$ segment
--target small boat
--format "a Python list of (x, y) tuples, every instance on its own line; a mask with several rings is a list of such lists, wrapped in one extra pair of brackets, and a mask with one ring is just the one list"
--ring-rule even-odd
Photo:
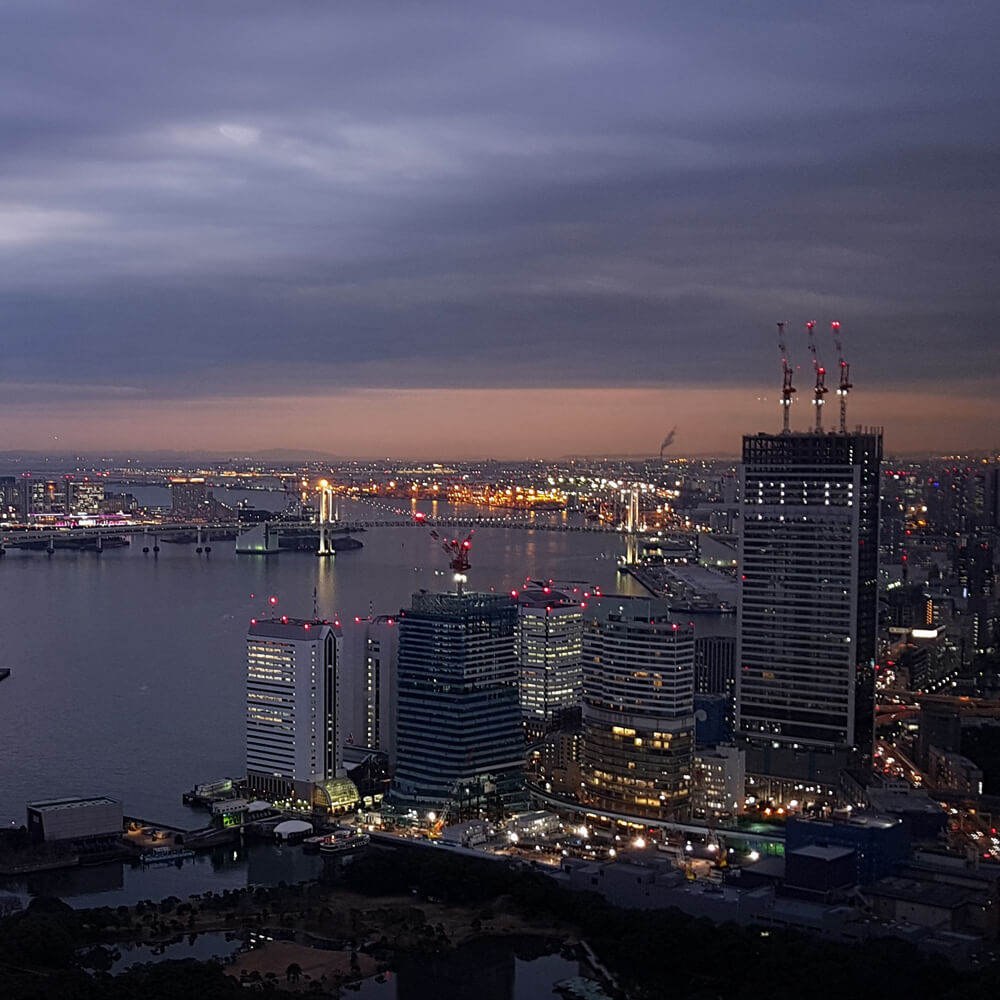
[(178, 862), (188, 858), (195, 858), (195, 852), (188, 849), (180, 848), (158, 847), (140, 856), (140, 860), (143, 865), (162, 863)]
[(343, 831), (322, 838), (319, 847), (320, 854), (330, 855), (350, 852), (366, 846), (370, 843), (371, 837), (365, 833), (355, 834), (349, 831)]

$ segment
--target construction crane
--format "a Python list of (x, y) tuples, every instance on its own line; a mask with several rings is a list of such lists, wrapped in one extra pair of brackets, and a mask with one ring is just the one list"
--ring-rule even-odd
[(471, 542), (474, 530), (469, 532), (465, 539), (461, 540), (444, 538), (432, 529), (430, 533), (432, 537), (450, 557), (449, 566), (454, 573), (454, 579), (457, 594), (461, 596), (463, 592), (462, 588), (467, 579), (466, 574), (470, 567), (470, 556)]
[(824, 397), (828, 390), (825, 385), (825, 368), (819, 364), (818, 360), (814, 332), (816, 321), (808, 321), (806, 325), (809, 350), (812, 357), (815, 379), (813, 404), (816, 408), (815, 419), (815, 433), (822, 433), (822, 407), (824, 403)]
[(779, 347), (782, 357), (783, 386), (781, 403), (783, 411), (783, 433), (789, 433), (791, 397), (796, 391), (792, 384), (793, 370), (788, 361), (784, 332), (785, 322), (777, 322), (779, 337)]
[(850, 366), (845, 360), (840, 331), (840, 321), (834, 321), (830, 325), (838, 355), (840, 370), (840, 381), (837, 391), (840, 403), (840, 433), (846, 433), (847, 409), (847, 399), (849, 391), (854, 386), (850, 381)]

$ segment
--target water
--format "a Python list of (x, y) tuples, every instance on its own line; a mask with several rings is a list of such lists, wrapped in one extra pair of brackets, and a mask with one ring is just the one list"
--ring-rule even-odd
[[(365, 547), (323, 560), (304, 552), (265, 557), (235, 555), (233, 542), (213, 542), (211, 556), (195, 555), (194, 545), (161, 544), (159, 556), (143, 555), (139, 538), (131, 547), (95, 553), (60, 551), (53, 555), (9, 551), (0, 563), (0, 665), (12, 668), (12, 676), (0, 684), (0, 824), (22, 825), (27, 800), (103, 793), (123, 800), (126, 814), (186, 829), (204, 825), (206, 816), (181, 805), (181, 793), (199, 782), (244, 773), (244, 636), (249, 617), (264, 614), (269, 596), (278, 596), (277, 613), (310, 617), (315, 593), (320, 616), (349, 620), (358, 614), (399, 612), (417, 588), (444, 589), (446, 556), (422, 527), (379, 528), (360, 535)], [(469, 587), (507, 591), (530, 577), (587, 579), (611, 592), (635, 587), (630, 578), (619, 578), (614, 562), (623, 548), (616, 535), (483, 528), (475, 533)], [(257, 506), (283, 507), (282, 493), (227, 491), (229, 503), (245, 495)], [(344, 519), (373, 516), (370, 506), (341, 504)], [(144, 502), (166, 502), (166, 489), (142, 488)], [(445, 514), (454, 509), (442, 503), (423, 510)]]
[(121, 862), (40, 872), (16, 877), (0, 877), (0, 892), (17, 896), (25, 906), (34, 897), (58, 897), (77, 908), (131, 906), (142, 900), (157, 901), (171, 895), (183, 899), (208, 891), (218, 893), (251, 885), (274, 886), (281, 882), (292, 884), (317, 879), (327, 866), (350, 862), (350, 858), (337, 859), (305, 854), (300, 847), (266, 843), (255, 843), (245, 846), (237, 845), (216, 849), (179, 862), (142, 867), (139, 863)]
[(111, 974), (117, 974), (139, 964), (172, 960), (194, 959), (200, 961), (225, 960), (241, 946), (241, 935), (224, 932), (205, 932), (207, 933), (185, 935), (182, 940), (167, 945), (131, 944), (119, 944), (115, 946), (121, 957), (115, 961), (110, 970)]
[(401, 956), (398, 971), (389, 975), (383, 984), (370, 979), (363, 982), (359, 991), (351, 994), (363, 1000), (467, 1000), (473, 996), (482, 1000), (535, 1000), (552, 996), (554, 983), (579, 975), (579, 964), (556, 955), (530, 956), (512, 942), (492, 939), (477, 941), (440, 955)]

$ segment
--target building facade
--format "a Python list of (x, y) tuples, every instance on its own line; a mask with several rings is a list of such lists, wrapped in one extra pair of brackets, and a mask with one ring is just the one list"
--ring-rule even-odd
[(876, 649), (878, 551), (879, 473), (883, 447), (880, 431), (849, 433), (808, 433), (762, 434), (743, 438), (742, 491), (744, 510), (740, 523), (740, 588), (736, 683), (736, 734), (747, 750), (747, 769), (759, 798), (813, 800), (835, 796), (841, 769), (870, 767), (874, 734), (874, 669)]
[(202, 477), (175, 477), (170, 480), (171, 515), (180, 520), (207, 520), (213, 517), (215, 512), (215, 503), (213, 493)]
[(0, 480), (0, 521), (12, 521), (23, 514), (23, 496), (20, 486), (19, 480), (11, 476), (2, 476)]
[(582, 685), (582, 646), (584, 609), (567, 595), (547, 587), (525, 590), (519, 595), (518, 610), (517, 650), (519, 666), (519, 698), (526, 731), (529, 739), (537, 738), (554, 727), (567, 710), (579, 705)]
[(584, 638), (582, 792), (585, 802), (609, 811), (659, 818), (684, 814), (688, 807), (694, 740), (694, 635), (691, 626), (670, 621), (666, 602), (652, 598), (605, 596), (588, 603)]
[(525, 748), (518, 696), (518, 669), (515, 645), (518, 610), (513, 598), (494, 594), (415, 593), (411, 608), (400, 614), (397, 690), (396, 772), (388, 798), (389, 808), (397, 814), (449, 810), (452, 821), (519, 807), (524, 803)]
[(275, 799), (312, 800), (314, 786), (338, 776), (342, 769), (338, 717), (338, 679), (341, 639), (340, 628), (332, 623), (283, 617), (266, 620), (252, 620), (247, 636), (247, 779), (254, 793)]
[(344, 642), (343, 669), (341, 673), (341, 733), (345, 744), (379, 750), (387, 755), (390, 771), (395, 767), (396, 747), (396, 681), (399, 639), (399, 620), (397, 616), (378, 615), (366, 618), (356, 618), (343, 624)]
[(695, 751), (694, 760), (692, 799), (692, 813), (695, 817), (711, 819), (733, 818), (745, 812), (746, 784), (745, 761), (745, 750), (732, 744), (721, 744), (713, 748)]
[(25, 477), (20, 481), (23, 493), (22, 510), (27, 517), (51, 516), (55, 515), (64, 516), (68, 511), (68, 480), (47, 480)]
[(104, 499), (104, 483), (91, 481), (86, 480), (71, 480), (68, 484), (68, 498), (69, 512), (74, 515), (82, 516), (97, 515), (101, 509), (101, 504)]

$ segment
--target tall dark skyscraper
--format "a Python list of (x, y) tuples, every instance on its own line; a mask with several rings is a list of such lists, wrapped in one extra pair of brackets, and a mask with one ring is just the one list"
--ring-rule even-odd
[(736, 734), (747, 747), (747, 772), (760, 798), (807, 801), (835, 798), (841, 769), (870, 767), (874, 732), (874, 667), (876, 652), (879, 489), (882, 437), (879, 429), (853, 433), (804, 433), (762, 434), (744, 437), (742, 475), (743, 514), (740, 531), (741, 581), (737, 657)]
[(455, 805), (457, 813), (508, 808), (524, 803), (523, 779), (525, 752), (518, 688), (518, 666), (514, 638), (519, 610), (511, 597), (478, 593), (418, 593), (400, 619), (397, 685), (397, 771), (388, 798), (395, 812), (439, 810)]

